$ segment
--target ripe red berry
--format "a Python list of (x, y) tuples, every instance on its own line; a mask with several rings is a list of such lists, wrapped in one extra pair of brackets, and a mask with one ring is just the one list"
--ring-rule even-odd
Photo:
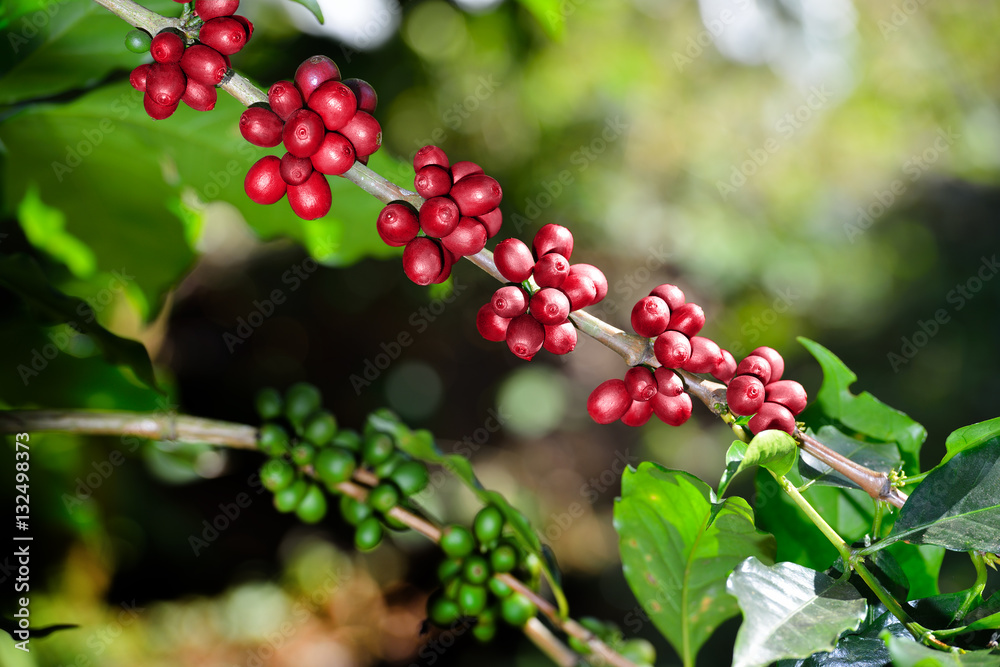
[(771, 372), (770, 364), (765, 358), (755, 355), (750, 355), (741, 361), (736, 368), (736, 376), (749, 374), (757, 377), (765, 385), (770, 382)]
[(241, 23), (227, 16), (223, 16), (208, 20), (202, 25), (199, 35), (199, 40), (206, 45), (225, 55), (232, 55), (240, 51), (246, 43), (247, 39), (246, 30)]
[(531, 276), (535, 263), (530, 250), (520, 239), (510, 238), (499, 243), (494, 250), (494, 260), (497, 268), (508, 281), (519, 283), (525, 281)]
[(308, 158), (317, 151), (325, 138), (326, 132), (321, 118), (313, 111), (306, 109), (300, 109), (293, 112), (288, 118), (285, 123), (282, 134), (283, 143), (287, 151), (298, 157)]
[(636, 366), (629, 369), (626, 373), (624, 381), (627, 389), (631, 398), (636, 401), (648, 401), (657, 393), (658, 389), (656, 380), (652, 371), (645, 367), (641, 366)]
[(441, 248), (437, 242), (428, 238), (418, 236), (407, 243), (403, 256), (403, 265), (404, 271), (411, 281), (419, 285), (428, 285), (437, 281), (439, 277), (446, 269), (446, 261), (442, 253)]
[(685, 334), (690, 338), (696, 336), (704, 326), (705, 322), (705, 316), (701, 307), (693, 303), (686, 303), (673, 310), (667, 328), (670, 330), (678, 331)]
[(450, 165), (449, 161), (445, 152), (441, 148), (432, 145), (428, 145), (419, 149), (415, 154), (413, 160), (414, 171), (418, 171), (425, 166), (432, 164), (441, 166), (447, 169)]
[(722, 349), (723, 361), (711, 371), (711, 375), (716, 379), (725, 384), (728, 384), (736, 374), (737, 364), (732, 354), (728, 350)]
[(684, 385), (679, 375), (669, 368), (660, 367), (655, 370), (654, 375), (657, 385), (657, 389), (658, 393), (669, 397), (677, 396), (684, 392)]
[(148, 73), (151, 67), (151, 64), (142, 64), (133, 69), (130, 75), (130, 85), (137, 90), (141, 92), (145, 92)]
[(530, 297), (529, 310), (532, 316), (542, 324), (553, 326), (565, 322), (570, 312), (569, 300), (563, 292), (555, 288), (542, 288)]
[(726, 396), (730, 411), (737, 415), (745, 416), (755, 414), (763, 405), (765, 398), (765, 388), (760, 379), (752, 375), (738, 375), (728, 384)]
[(346, 173), (353, 165), (356, 160), (353, 144), (337, 132), (327, 132), (317, 150), (310, 158), (315, 169), (325, 174), (332, 175), (340, 175)]
[(653, 289), (650, 293), (650, 296), (657, 296), (664, 300), (672, 311), (679, 309), (685, 302), (685, 297), (683, 292), (677, 286), (670, 284), (662, 284)]
[(536, 262), (532, 272), (536, 282), (541, 287), (546, 287), (557, 288), (561, 287), (569, 273), (570, 267), (569, 261), (561, 255), (553, 252), (543, 256)]
[(202, 44), (195, 44), (185, 49), (180, 61), (181, 68), (188, 77), (195, 79), (204, 84), (213, 86), (217, 85), (224, 79), (229, 67), (228, 60), (216, 50)]
[(749, 422), (748, 425), (751, 431), (755, 435), (763, 431), (772, 429), (784, 431), (790, 434), (794, 433), (796, 428), (794, 416), (786, 407), (777, 403), (769, 402), (765, 402), (761, 408)]
[(453, 182), (457, 182), (465, 177), (476, 174), (483, 174), (484, 172), (483, 168), (479, 165), (470, 161), (460, 161), (453, 164), (450, 169), (451, 178)]
[(670, 311), (665, 301), (655, 296), (647, 296), (639, 300), (634, 306), (631, 312), (631, 325), (638, 335), (650, 338), (657, 336), (665, 331), (671, 316)]
[(595, 301), (597, 293), (595, 284), (588, 276), (578, 273), (573, 273), (573, 267), (570, 267), (570, 271), (566, 278), (560, 286), (559, 289), (563, 291), (569, 299), (571, 312), (589, 306)]
[(497, 207), (500, 203), (502, 198), (502, 190), (498, 182), (491, 177), (484, 174), (474, 174), (466, 177), (454, 184), (449, 194), (458, 205), (462, 215), (473, 217), (485, 214)]
[(482, 336), (487, 340), (494, 342), (500, 342), (506, 340), (506, 331), (511, 320), (497, 315), (491, 303), (487, 303), (480, 308), (477, 314), (477, 329)]
[(692, 350), (690, 339), (682, 333), (674, 331), (667, 331), (657, 336), (654, 342), (654, 354), (657, 360), (666, 368), (682, 368), (690, 359)]
[(238, 10), (239, 4), (239, 0), (195, 0), (194, 5), (194, 12), (204, 21), (223, 16), (231, 16)]
[(180, 66), (176, 63), (152, 63), (146, 78), (146, 96), (158, 104), (164, 106), (175, 106), (180, 100), (184, 93), (187, 79)]
[(172, 115), (177, 108), (177, 103), (170, 105), (161, 105), (154, 101), (147, 92), (143, 97), (144, 109), (149, 116), (155, 120), (162, 120)]
[(653, 413), (653, 405), (648, 401), (641, 401), (633, 400), (630, 407), (620, 419), (623, 424), (633, 427), (638, 427), (643, 425), (648, 422)]
[(287, 152), (281, 157), (280, 172), (282, 179), (289, 185), (301, 185), (310, 177), (313, 172), (313, 166), (309, 158), (301, 158)]
[(676, 396), (670, 397), (658, 392), (649, 402), (652, 406), (654, 414), (665, 423), (672, 426), (679, 426), (685, 423), (691, 416), (693, 407), (690, 396), (686, 393), (682, 393)]
[(790, 380), (780, 380), (771, 382), (765, 386), (765, 400), (785, 406), (793, 415), (797, 415), (805, 409), (808, 399), (806, 392), (800, 383)]
[(571, 265), (571, 274), (576, 273), (587, 276), (594, 282), (597, 293), (595, 300), (593, 301), (594, 305), (604, 299), (608, 291), (608, 283), (606, 277), (602, 271), (593, 265), (583, 263)]
[(282, 121), (286, 121), (292, 113), (299, 109), (303, 108), (303, 101), (300, 93), (293, 83), (288, 81), (283, 80), (272, 84), (268, 91), (268, 102), (273, 112), (277, 114)]
[(428, 199), (421, 205), (419, 212), (420, 227), (429, 237), (442, 238), (452, 233), (457, 227), (461, 217), (457, 206), (450, 198), (441, 196)]
[(308, 99), (307, 106), (318, 114), (322, 119), (326, 128), (332, 131), (340, 130), (351, 120), (357, 111), (357, 103), (356, 98), (350, 88), (338, 81), (326, 81), (316, 89)]
[(542, 226), (534, 236), (532, 246), (536, 257), (540, 258), (549, 253), (558, 253), (567, 259), (571, 257), (574, 244), (573, 236), (569, 229), (560, 225), (550, 223)]
[(621, 418), (631, 406), (632, 400), (622, 379), (610, 379), (600, 384), (590, 395), (587, 402), (587, 410), (592, 419), (600, 424), (609, 424)]
[(428, 165), (418, 170), (415, 174), (414, 181), (415, 191), (422, 197), (426, 199), (447, 195), (451, 189), (452, 185), (452, 178), (450, 172), (446, 169), (437, 165)]
[(508, 347), (515, 355), (522, 359), (530, 361), (537, 352), (543, 347), (545, 333), (543, 326), (530, 314), (524, 314), (512, 319), (507, 329), (506, 340)]
[(461, 217), (457, 226), (451, 233), (441, 239), (444, 247), (457, 256), (466, 256), (478, 253), (485, 247), (487, 236), (486, 230), (480, 222), (475, 218)]
[(571, 322), (566, 322), (556, 325), (544, 325), (545, 337), (543, 348), (554, 354), (561, 355), (566, 354), (574, 350), (577, 342), (577, 333), (576, 329)]
[(264, 147), (272, 147), (277, 145), (281, 142), (283, 125), (282, 120), (274, 112), (267, 108), (259, 106), (253, 106), (244, 111), (240, 119), (240, 132), (247, 141), (254, 145)]
[(522, 287), (514, 285), (510, 285), (499, 288), (495, 291), (490, 303), (497, 315), (507, 318), (511, 318), (519, 316), (527, 312), (528, 308), (529, 296)]
[(185, 41), (180, 35), (169, 29), (162, 31), (152, 38), (150, 46), (150, 52), (154, 60), (159, 63), (179, 63), (185, 49)]
[(486, 214), (476, 217), (483, 225), (487, 232), (488, 239), (493, 237), (500, 231), (502, 224), (502, 214), (499, 208), (496, 208)]
[(395, 247), (400, 247), (404, 246), (416, 237), (419, 231), (419, 225), (417, 212), (415, 208), (407, 202), (399, 201), (394, 201), (385, 206), (381, 211), (377, 219), (376, 228), (381, 239), (388, 245)]
[(720, 347), (713, 340), (703, 337), (695, 336), (690, 339), (691, 347), (691, 357), (686, 364), (683, 365), (683, 369), (693, 373), (710, 373), (724, 358)]
[(309, 58), (301, 63), (296, 70), (294, 77), (294, 81), (302, 95), (303, 99), (307, 102), (311, 99), (311, 95), (324, 83), (328, 81), (339, 81), (341, 77), (340, 70), (333, 60), (323, 55), (318, 55)]
[(348, 86), (355, 95), (357, 102), (357, 108), (370, 114), (373, 114), (377, 107), (377, 94), (372, 85), (361, 79), (353, 78), (343, 80), (344, 85)]
[(289, 185), (287, 191), (289, 202), (293, 211), (296, 215), (305, 220), (313, 220), (324, 216), (329, 212), (332, 201), (332, 195), (328, 181), (322, 173), (314, 171), (303, 184), (297, 186)]
[(347, 124), (338, 131), (351, 141), (359, 158), (366, 157), (374, 153), (380, 148), (382, 140), (382, 133), (381, 126), (375, 118), (366, 112), (358, 111)]
[(197, 111), (209, 111), (213, 110), (217, 101), (217, 92), (215, 87), (206, 85), (194, 79), (188, 78), (186, 82), (185, 92), (180, 100), (186, 104), (191, 108)]
[(750, 354), (762, 357), (767, 360), (770, 365), (771, 373), (770, 382), (774, 382), (780, 380), (783, 374), (784, 368), (784, 362), (782, 356), (774, 349), (766, 346), (762, 346), (753, 350)]
[(250, 199), (256, 203), (264, 205), (274, 204), (286, 194), (287, 185), (280, 175), (280, 159), (272, 155), (268, 155), (257, 161), (248, 171), (244, 184), (245, 190)]

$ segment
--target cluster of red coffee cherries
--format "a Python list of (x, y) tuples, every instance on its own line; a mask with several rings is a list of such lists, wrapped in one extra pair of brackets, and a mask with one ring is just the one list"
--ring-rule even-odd
[(144, 93), (144, 109), (154, 120), (162, 120), (173, 114), (181, 101), (197, 111), (208, 111), (214, 109), (217, 99), (216, 86), (222, 82), (230, 68), (229, 56), (241, 50), (253, 34), (253, 24), (244, 17), (234, 14), (239, 5), (239, 0), (195, 0), (194, 12), (203, 21), (197, 41), (188, 46), (185, 34), (171, 28), (165, 29), (152, 38), (150, 49), (154, 62), (136, 67), (130, 75), (130, 85)]
[(576, 329), (568, 319), (570, 313), (601, 301), (607, 293), (608, 285), (606, 278), (600, 270), (589, 264), (571, 265), (569, 261), (573, 248), (573, 236), (567, 228), (554, 224), (545, 224), (535, 235), (531, 250), (521, 241), (513, 238), (502, 241), (494, 251), (494, 261), (499, 272), (511, 283), (497, 290), (489, 303), (481, 307), (477, 315), (477, 328), (483, 337), (494, 342), (506, 341), (511, 353), (528, 361), (543, 347), (554, 354), (566, 354), (574, 349), (577, 341)]
[(753, 415), (748, 425), (753, 434), (769, 429), (777, 429), (792, 433), (795, 429), (795, 417), (807, 406), (807, 395), (801, 384), (791, 380), (781, 380), (784, 368), (784, 361), (778, 352), (768, 347), (758, 347), (736, 366), (735, 376), (727, 385), (727, 402), (732, 413), (743, 416)]
[(267, 205), (280, 201), (286, 194), (293, 212), (302, 219), (311, 220), (327, 215), (333, 197), (326, 176), (345, 174), (357, 160), (363, 163), (381, 146), (382, 132), (379, 122), (372, 116), (377, 104), (377, 95), (371, 84), (359, 79), (341, 80), (340, 70), (334, 61), (325, 56), (313, 56), (298, 66), (293, 81), (278, 81), (268, 90), (268, 103), (250, 106), (240, 117), (241, 136), (254, 145), (268, 148), (283, 144), (286, 152), (282, 157), (268, 155), (257, 161), (249, 170), (244, 183), (246, 194), (256, 203)]
[(635, 427), (644, 425), (653, 414), (669, 425), (680, 426), (690, 418), (692, 411), (691, 397), (685, 392), (682, 380), (672, 369), (660, 367), (654, 370), (646, 366), (634, 366), (627, 371), (624, 380), (618, 379), (607, 380), (596, 388), (588, 398), (587, 409), (592, 418), (599, 423), (607, 424), (620, 419), (624, 424)]

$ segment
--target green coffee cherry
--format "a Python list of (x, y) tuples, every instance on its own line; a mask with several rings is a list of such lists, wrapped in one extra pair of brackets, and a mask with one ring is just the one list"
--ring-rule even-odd
[(373, 488), (369, 493), (367, 500), (368, 504), (373, 508), (381, 512), (386, 513), (390, 511), (399, 501), (399, 494), (395, 485), (390, 482), (382, 482)]
[(465, 560), (463, 568), (463, 578), (469, 583), (478, 585), (482, 585), (490, 578), (491, 572), (488, 564), (485, 558), (477, 555), (470, 555)]
[(437, 570), (437, 575), (440, 582), (446, 583), (458, 577), (462, 572), (464, 563), (462, 559), (450, 558), (441, 562)]
[(478, 512), (473, 523), (473, 528), (476, 538), (481, 545), (490, 545), (500, 537), (504, 523), (504, 519), (500, 510), (494, 506), (490, 505), (485, 507)]
[(605, 623), (605, 622), (595, 617), (586, 616), (580, 619), (580, 624), (588, 630), (603, 639), (611, 629)]
[(363, 446), (363, 460), (370, 466), (375, 467), (387, 460), (392, 455), (395, 450), (395, 446), (390, 436), (382, 433), (377, 433), (370, 437), (365, 439)]
[(584, 655), (590, 654), (592, 650), (586, 642), (572, 636), (568, 638), (568, 644), (570, 648), (579, 654)]
[(291, 448), (291, 457), (293, 462), (299, 466), (306, 466), (313, 462), (316, 451), (315, 447), (307, 443), (300, 443)]
[(296, 472), (292, 465), (283, 459), (269, 459), (262, 467), (260, 473), (261, 481), (264, 487), (273, 492), (278, 492), (292, 484), (296, 476)]
[(455, 578), (445, 584), (442, 588), (444, 597), (457, 602), (459, 599), (459, 595), (461, 588), (465, 582), (459, 578)]
[(360, 452), (362, 448), (362, 438), (356, 431), (345, 429), (337, 432), (332, 442), (333, 445), (346, 449), (353, 452)]
[(300, 427), (309, 415), (318, 410), (321, 404), (321, 395), (318, 389), (310, 383), (301, 382), (293, 385), (288, 389), (285, 395), (285, 415), (294, 426)]
[(472, 631), (475, 638), (482, 643), (487, 643), (493, 640), (496, 633), (496, 615), (492, 609), (486, 609), (478, 617), (477, 622)]
[(323, 446), (329, 443), (335, 436), (337, 427), (337, 423), (333, 414), (325, 410), (321, 410), (310, 415), (305, 421), (303, 427), (303, 437), (310, 442), (318, 446)]
[(271, 456), (280, 456), (286, 453), (289, 447), (289, 437), (284, 428), (277, 424), (271, 423), (266, 423), (260, 427), (258, 438), (258, 446), (261, 451)]
[(358, 549), (362, 551), (369, 551), (375, 549), (381, 541), (383, 536), (383, 532), (382, 525), (376, 517), (371, 516), (359, 522), (355, 534), (355, 544)]
[(453, 601), (446, 599), (441, 593), (437, 593), (429, 598), (427, 607), (428, 617), (431, 622), (440, 627), (448, 627), (460, 618), (461, 612), (457, 604)]
[(502, 601), (501, 612), (504, 619), (509, 624), (517, 627), (521, 627), (529, 620), (536, 615), (537, 611), (535, 604), (521, 593), (515, 593)]
[(656, 652), (654, 647), (649, 641), (639, 638), (634, 638), (623, 643), (618, 651), (622, 656), (637, 664), (654, 665), (656, 658)]
[(342, 495), (340, 499), (340, 511), (345, 521), (352, 525), (357, 526), (366, 519), (373, 516), (373, 511), (367, 504), (359, 501), (347, 495)]
[(308, 484), (304, 479), (298, 478), (291, 485), (275, 493), (273, 503), (277, 510), (285, 513), (294, 511), (305, 495), (308, 488)]
[(326, 513), (327, 509), (327, 504), (326, 497), (321, 488), (314, 484), (309, 484), (307, 489), (302, 499), (296, 507), (295, 512), (299, 519), (305, 523), (312, 524), (317, 523), (322, 520)]
[(427, 468), (422, 462), (416, 461), (408, 461), (399, 465), (390, 475), (390, 479), (397, 485), (404, 496), (411, 496), (420, 492), (426, 487), (429, 481), (429, 474)]
[(459, 590), (458, 599), (459, 608), (464, 615), (475, 616), (481, 613), (486, 607), (488, 596), (487, 589), (483, 586), (466, 583), (462, 583)]
[(137, 29), (133, 29), (126, 34), (125, 43), (127, 49), (134, 53), (144, 53), (149, 51), (152, 38), (148, 33), (143, 30)]
[[(283, 401), (279, 392), (271, 386), (260, 390), (257, 394), (255, 400), (255, 406), (258, 414), (264, 421), (275, 419), (281, 415), (283, 408)], [(149, 47), (147, 42), (146, 50), (148, 51)]]
[(445, 554), (454, 558), (462, 558), (472, 553), (474, 546), (474, 541), (471, 532), (463, 526), (454, 524), (445, 527), (442, 531), (440, 541), (440, 545)]
[(491, 577), (488, 583), (488, 587), (495, 597), (502, 599), (510, 595), (513, 591), (511, 587), (508, 584), (496, 577)]
[(349, 479), (355, 470), (356, 464), (354, 455), (348, 451), (335, 446), (322, 449), (317, 455), (313, 463), (315, 472), (321, 481), (332, 489), (336, 485)]
[(404, 531), (409, 529), (409, 526), (389, 514), (384, 514), (381, 518), (383, 525), (393, 530), (400, 531)]
[(374, 467), (373, 471), (376, 476), (381, 479), (385, 479), (389, 478), (396, 468), (409, 460), (403, 452), (395, 451), (390, 457), (381, 463)]
[(509, 543), (503, 542), (490, 553), (490, 561), (493, 571), (501, 573), (511, 572), (517, 567), (518, 561), (518, 553), (516, 547)]

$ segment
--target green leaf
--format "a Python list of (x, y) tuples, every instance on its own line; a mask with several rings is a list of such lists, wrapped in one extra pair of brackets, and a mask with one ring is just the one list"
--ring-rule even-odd
[(795, 439), (787, 433), (777, 430), (766, 430), (756, 435), (749, 444), (746, 454), (741, 462), (736, 474), (757, 464), (772, 471), (777, 475), (782, 476), (789, 472), (794, 464), (798, 448)]
[(765, 561), (772, 561), (775, 546), (773, 537), (755, 529), (753, 512), (742, 498), (728, 498), (719, 502), (709, 486), (688, 472), (670, 470), (646, 461), (636, 469), (627, 469), (622, 476), (622, 497), (615, 502), (614, 517), (625, 576), (638, 601), (660, 631), (680, 654), (684, 665), (693, 665), (699, 649), (721, 623), (739, 613), (736, 600), (726, 592), (726, 580), (736, 566), (751, 555)]
[[(46, 276), (33, 258), (20, 254), (10, 255), (0, 255), (0, 285), (11, 291), (46, 318), (54, 322), (72, 323), (73, 328), (91, 337), (109, 363), (129, 367), (140, 380), (156, 390), (157, 386), (152, 365), (145, 347), (139, 342), (116, 336), (98, 324), (86, 302), (66, 295), (51, 287)], [(87, 313), (92, 316), (80, 316)]]
[(728, 486), (739, 470), (748, 448), (748, 443), (736, 439), (732, 444), (727, 451), (726, 460), (726, 467), (720, 480), (718, 488), (718, 496), (724, 496)]
[(958, 453), (1000, 436), (1000, 417), (963, 427), (949, 434), (945, 442), (947, 453), (940, 463), (945, 463)]
[(912, 640), (893, 636), (885, 632), (882, 639), (886, 642), (894, 667), (948, 667), (953, 665), (971, 667), (1000, 667), (1000, 655), (996, 655), (989, 651), (975, 651), (963, 654), (951, 653), (944, 652), (927, 647)]
[(955, 551), (980, 551), (990, 553), (1000, 552), (1000, 438), (979, 444), (957, 454), (945, 464), (931, 472), (917, 487), (904, 505), (890, 535), (875, 546), (880, 547), (901, 540), (919, 544), (936, 544)]
[(518, 2), (534, 16), (550, 38), (555, 39), (561, 38), (565, 29), (566, 14), (561, 0), (518, 0)]
[(319, 23), (324, 25), (324, 17), (320, 6), (317, 0), (291, 0), (303, 6), (313, 13)]
[(895, 636), (910, 638), (912, 634), (880, 603), (876, 605), (870, 605), (865, 620), (856, 632), (847, 633), (842, 636), (832, 651), (816, 653), (803, 660), (782, 660), (777, 662), (777, 667), (883, 667), (891, 660), (885, 643), (880, 639), (881, 632), (886, 631)]
[(728, 580), (727, 590), (737, 598), (745, 619), (736, 638), (733, 667), (761, 667), (783, 658), (806, 658), (818, 651), (832, 650), (842, 632), (857, 630), (866, 614), (867, 603), (851, 584), (838, 581), (827, 575), (792, 563), (779, 563), (769, 567), (752, 556), (738, 566)]
[(65, 230), (65, 217), (60, 210), (47, 206), (40, 198), (37, 186), (31, 186), (18, 207), (18, 219), (29, 242), (55, 259), (64, 263), (75, 276), (82, 278), (91, 277), (96, 269), (96, 258), (88, 246)]
[(833, 353), (821, 345), (804, 337), (798, 337), (799, 341), (819, 362), (824, 374), (823, 382), (817, 394), (816, 406), (829, 418), (836, 420), (853, 430), (884, 442), (895, 442), (899, 447), (906, 471), (912, 474), (919, 470), (919, 450), (926, 437), (926, 430), (905, 414), (884, 404), (867, 391), (855, 396), (848, 388), (857, 380), (857, 376)]
[(886, 550), (893, 555), (905, 574), (910, 586), (908, 597), (914, 599), (936, 596), (940, 593), (938, 582), (945, 552), (944, 548), (932, 545), (914, 545), (898, 542), (889, 546)]
[[(902, 464), (898, 448), (893, 444), (865, 442), (846, 435), (835, 427), (830, 425), (821, 427), (815, 437), (829, 448), (851, 460), (870, 469), (887, 473)], [(815, 484), (857, 489), (859, 486), (803, 450), (799, 460), (799, 471), (804, 479), (814, 480)]]

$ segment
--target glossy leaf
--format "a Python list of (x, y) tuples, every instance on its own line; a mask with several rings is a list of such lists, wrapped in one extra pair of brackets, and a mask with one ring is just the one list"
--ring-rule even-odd
[(922, 645), (911, 639), (902, 638), (886, 634), (884, 639), (895, 667), (949, 667), (953, 666), (970, 667), (1000, 667), (1000, 656), (990, 651), (975, 651), (962, 654), (944, 652)]
[(727, 489), (732, 480), (740, 469), (748, 448), (748, 443), (739, 440), (735, 440), (727, 451), (726, 458), (726, 467), (720, 480), (718, 488), (718, 496), (724, 496)]
[(317, 0), (291, 0), (293, 1), (309, 10), (316, 18), (320, 24), (324, 24), (324, 18), (322, 10)]
[(758, 464), (780, 476), (785, 475), (794, 465), (798, 447), (794, 438), (786, 432), (775, 430), (768, 430), (760, 433), (751, 439), (745, 455), (738, 468), (737, 473)]
[(969, 425), (956, 430), (948, 436), (945, 443), (947, 452), (941, 463), (945, 463), (958, 453), (1000, 436), (1000, 416), (993, 419)]
[(882, 605), (870, 605), (865, 620), (856, 632), (844, 633), (832, 651), (818, 652), (807, 658), (798, 660), (779, 660), (776, 667), (883, 667), (891, 661), (888, 650), (880, 635), (885, 631), (897, 637), (910, 638), (912, 634)]
[[(846, 435), (834, 427), (829, 425), (821, 427), (815, 437), (829, 448), (851, 460), (870, 469), (882, 472), (888, 472), (899, 466), (901, 462), (898, 448), (892, 443), (874, 443), (862, 441)], [(806, 452), (802, 450), (799, 461), (799, 471), (803, 478), (815, 481), (815, 484), (857, 489), (859, 486)]]

